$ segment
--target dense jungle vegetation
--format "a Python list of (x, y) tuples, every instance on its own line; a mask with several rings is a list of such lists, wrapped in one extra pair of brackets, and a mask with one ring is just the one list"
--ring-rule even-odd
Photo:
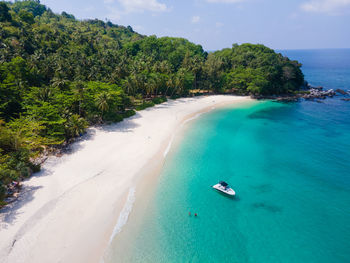
[(0, 2), (0, 203), (8, 193), (8, 186), (11, 182), (21, 180), (41, 168), (32, 161), (46, 149), (67, 143), (73, 138), (82, 134), (89, 125), (100, 123), (121, 121), (125, 117), (131, 116), (138, 110), (166, 101), (170, 97), (174, 98), (204, 93), (231, 93), (249, 95), (263, 95), (291, 93), (299, 89), (303, 82), (303, 75), (300, 69), (301, 65), (262, 45), (245, 44), (237, 45), (209, 54), (200, 46), (181, 38), (144, 36), (134, 32), (130, 25), (126, 27), (95, 19), (81, 21), (66, 12), (57, 15), (38, 1), (18, 1), (14, 2)]

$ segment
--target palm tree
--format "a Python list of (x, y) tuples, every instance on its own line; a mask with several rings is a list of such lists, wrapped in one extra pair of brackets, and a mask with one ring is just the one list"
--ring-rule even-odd
[(76, 137), (84, 133), (87, 126), (87, 123), (85, 119), (76, 114), (72, 114), (74, 115), (70, 116), (65, 124), (66, 138), (67, 142), (70, 138)]
[[(180, 68), (176, 75), (175, 82), (176, 88), (179, 90), (177, 90), (180, 95), (183, 92), (185, 84), (185, 70), (184, 68)], [(174, 90), (171, 96), (173, 96), (175, 90)]]
[(44, 87), (39, 89), (38, 98), (43, 101), (47, 103), (52, 95), (52, 91), (50, 87), (46, 86)]
[(78, 81), (74, 86), (74, 91), (76, 95), (77, 96), (79, 101), (78, 112), (81, 117), (82, 114), (82, 104), (84, 99), (85, 93), (85, 89), (86, 87), (84, 83), (80, 81)]
[(191, 70), (194, 75), (194, 89), (197, 89), (197, 85), (199, 74), (200, 73), (202, 69), (203, 63), (201, 59), (197, 57), (194, 57), (192, 60), (192, 65)]
[(124, 84), (126, 88), (127, 94), (130, 95), (135, 95), (135, 86), (134, 79), (130, 76), (128, 76), (125, 80)]
[(64, 89), (68, 83), (68, 81), (64, 79), (63, 79), (60, 77), (54, 77), (51, 82), (53, 87), (56, 87), (60, 89)]
[(166, 85), (167, 87), (165, 91), (165, 94), (163, 95), (167, 96), (168, 94), (168, 93), (169, 88), (173, 88), (175, 89), (175, 87), (174, 80), (172, 75), (171, 74), (166, 82)]
[(95, 100), (96, 105), (98, 108), (102, 113), (102, 114), (108, 110), (109, 108), (109, 103), (111, 99), (111, 95), (107, 92), (103, 91), (105, 92), (99, 93)]
[(156, 84), (155, 79), (151, 76), (150, 76), (145, 84), (145, 89), (147, 98), (148, 96), (149, 98), (152, 93), (153, 95), (153, 93), (156, 88)]

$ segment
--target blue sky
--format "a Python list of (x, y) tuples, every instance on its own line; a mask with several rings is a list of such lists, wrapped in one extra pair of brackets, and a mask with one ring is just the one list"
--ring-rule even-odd
[(49, 7), (55, 12), (59, 13), (65, 10), (80, 19), (97, 18), (104, 20), (108, 19), (117, 24), (124, 25), (131, 25), (138, 33), (148, 35), (184, 37), (198, 44), (202, 45), (205, 50), (215, 50), (230, 46), (234, 43), (261, 43), (275, 49), (331, 48), (350, 48), (350, 0), (186, 0), (75, 0), (42, 0), (41, 2)]

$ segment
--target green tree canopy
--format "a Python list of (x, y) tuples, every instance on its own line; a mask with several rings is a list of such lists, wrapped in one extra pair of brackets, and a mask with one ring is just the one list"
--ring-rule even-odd
[(105, 122), (119, 121), (134, 114), (133, 109), (140, 110), (165, 101), (167, 96), (172, 98), (202, 92), (228, 93), (260, 95), (280, 94), (294, 92), (304, 83), (300, 64), (287, 58), (262, 45), (242, 44), (208, 54), (202, 47), (183, 38), (146, 36), (136, 33), (130, 26), (126, 27), (97, 19), (77, 20), (73, 15), (63, 12), (59, 15), (54, 13), (39, 1), (27, 0), (28, 1), (0, 2), (0, 202), (6, 193), (5, 185), (14, 180), (23, 178), (38, 169), (31, 160), (45, 149), (65, 143), (82, 134), (88, 125)]
[(10, 10), (8, 6), (5, 2), (0, 2), (0, 22), (4, 22), (11, 21), (12, 19), (11, 14), (10, 16), (9, 10)]

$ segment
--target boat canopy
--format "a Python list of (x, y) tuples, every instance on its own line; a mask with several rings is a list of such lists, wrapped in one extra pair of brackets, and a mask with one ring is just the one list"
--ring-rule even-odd
[(229, 185), (225, 182), (223, 181), (222, 181), (220, 181), (219, 184), (225, 187)]

